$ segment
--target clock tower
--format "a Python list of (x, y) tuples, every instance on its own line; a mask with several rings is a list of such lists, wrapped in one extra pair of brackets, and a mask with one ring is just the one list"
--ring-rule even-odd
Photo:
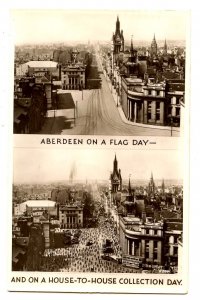
[(112, 49), (113, 54), (113, 58), (114, 62), (112, 63), (117, 63), (117, 59), (119, 55), (120, 52), (124, 52), (124, 41), (123, 30), (120, 30), (120, 23), (118, 15), (117, 17), (115, 33), (113, 33), (112, 41), (112, 45), (113, 51)]
[(110, 176), (111, 190), (111, 201), (114, 205), (118, 206), (121, 200), (122, 182), (121, 171), (122, 170), (118, 169), (118, 162), (116, 156), (116, 154), (114, 159), (113, 166), (113, 171)]

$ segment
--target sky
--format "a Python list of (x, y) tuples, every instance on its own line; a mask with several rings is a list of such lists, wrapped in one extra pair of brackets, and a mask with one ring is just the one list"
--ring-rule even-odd
[(149, 180), (152, 171), (155, 179), (183, 179), (183, 167), (180, 152), (175, 150), (131, 150), (119, 150), (115, 151), (111, 149), (102, 150), (98, 149), (80, 149), (82, 150), (74, 149), (73, 151), (61, 148), (50, 148), (46, 149), (40, 148), (14, 148), (14, 183), (42, 183), (63, 180), (69, 180), (70, 173), (73, 168), (75, 171), (75, 180), (108, 180), (111, 172), (113, 169), (113, 162), (115, 154), (116, 153), (119, 168), (121, 169), (122, 177), (125, 181), (128, 179), (131, 173), (131, 180), (138, 179)]
[(124, 32), (125, 40), (130, 40), (132, 35), (134, 40), (146, 40), (151, 41), (155, 32), (157, 40), (185, 40), (186, 36), (186, 12), (165, 10), (159, 11), (122, 11), (101, 10), (91, 11), (87, 10), (83, 11), (75, 10), (35, 10), (13, 10), (11, 13), (11, 25), (15, 44), (30, 43), (66, 42), (71, 41), (83, 41), (87, 42), (88, 40), (111, 41), (112, 34), (115, 30), (115, 26), (117, 15), (119, 16), (121, 28)]

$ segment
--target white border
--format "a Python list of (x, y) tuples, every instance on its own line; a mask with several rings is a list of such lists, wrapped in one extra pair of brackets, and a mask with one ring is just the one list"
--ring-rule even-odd
[[(88, 8), (113, 9), (114, 7), (117, 9), (168, 9), (192, 9), (192, 34), (191, 38), (192, 44), (192, 59), (191, 63), (192, 67), (191, 92), (191, 131), (190, 135), (191, 145), (191, 156), (190, 163), (191, 173), (190, 182), (191, 180), (190, 193), (190, 244), (192, 244), (190, 250), (189, 294), (185, 297), (190, 297), (198, 295), (198, 290), (197, 290), (199, 282), (198, 278), (199, 260), (199, 251), (198, 224), (200, 207), (199, 202), (199, 168), (200, 164), (199, 157), (199, 113), (199, 80), (197, 76), (199, 72), (198, 68), (199, 60), (199, 50), (200, 14), (198, 9), (198, 5), (197, 1), (147, 1), (142, 4), (138, 1), (131, 1), (131, 6), (129, 1), (106, 1), (82, 1), (78, 0), (74, 3), (67, 1), (59, 1), (48, 1), (48, 8)], [(3, 190), (1, 207), (3, 211), (6, 211), (6, 203), (8, 200), (7, 189), (8, 163), (10, 159), (8, 144), (8, 123), (3, 119), (0, 120), (1, 130), (1, 165), (3, 165), (2, 171), (1, 184), (4, 188)], [(1, 24), (5, 25), (7, 21), (6, 19), (6, 15), (8, 8), (47, 8), (46, 3), (35, 0), (34, 2), (28, 1), (6, 1), (6, 3), (1, 4), (1, 20)], [(5, 81), (2, 80), (6, 78), (6, 73), (8, 57), (6, 57), (5, 48), (2, 53), (2, 39), (1, 41), (1, 50), (0, 54), (1, 64), (1, 83)], [(0, 283), (6, 297), (14, 296), (16, 299), (26, 297), (35, 297), (35, 294), (6, 294), (6, 276), (2, 277)], [(5, 116), (8, 117), (8, 107), (4, 102), (5, 101), (2, 96), (2, 86), (0, 98), (1, 100), (1, 110), (3, 101), (3, 108), (5, 110)], [(5, 274), (5, 259), (3, 259), (1, 263), (1, 273)], [(5, 214), (1, 217), (1, 221), (4, 229), (7, 221)], [(4, 258), (6, 253), (6, 248), (1, 254), (1, 258)], [(1, 238), (5, 241), (5, 237), (2, 230)], [(47, 296), (53, 299), (56, 295), (51, 294)], [(155, 295), (148, 295), (148, 298), (155, 297)], [(66, 295), (59, 295), (59, 297), (66, 297)], [(47, 294), (41, 296), (46, 298)], [(145, 295), (141, 295), (138, 297), (145, 297)], [(81, 295), (87, 297), (91, 295)], [(176, 296), (170, 295), (170, 297), (178, 297)], [(4, 40), (3, 42), (4, 46), (6, 44)], [(74, 294), (69, 296), (73, 298)], [(95, 297), (99, 297), (99, 295), (95, 295)]]

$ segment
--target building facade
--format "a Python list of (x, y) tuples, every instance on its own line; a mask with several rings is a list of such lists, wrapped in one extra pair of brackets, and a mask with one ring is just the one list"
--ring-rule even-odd
[(83, 64), (79, 64), (78, 63), (74, 64), (69, 64), (61, 69), (61, 76), (62, 88), (65, 89), (73, 90), (84, 89), (85, 87), (86, 82), (85, 81), (85, 67)]
[(82, 228), (83, 226), (83, 207), (81, 204), (75, 203), (73, 204), (68, 204), (59, 207), (59, 219), (61, 227), (62, 228), (66, 228), (70, 229), (75, 228)]
[(34, 213), (34, 217), (44, 215), (42, 214), (47, 213), (48, 217), (55, 216), (57, 216), (57, 213), (56, 202), (49, 200), (28, 200), (30, 201), (25, 202), (26, 206), (26, 211), (28, 216), (32, 216)]
[(131, 122), (161, 126), (180, 127), (181, 103), (184, 103), (184, 91), (185, 87), (184, 78), (185, 67), (184, 50), (179, 50), (179, 54), (172, 51), (168, 51), (167, 43), (165, 38), (163, 47), (159, 48), (156, 40), (155, 33), (149, 48), (134, 50), (132, 37), (129, 50), (125, 49), (123, 33), (120, 29), (120, 22), (117, 16), (115, 33), (113, 33), (112, 44), (110, 51), (104, 51), (102, 55), (103, 65), (105, 71), (112, 84), (111, 91), (116, 88), (117, 102), (117, 106), (121, 105), (126, 118)]
[(158, 265), (162, 265), (163, 261), (162, 249), (163, 249), (163, 222), (156, 222), (158, 223), (148, 221), (144, 222), (139, 218), (132, 216), (122, 217), (121, 215), (120, 220), (120, 233), (119, 231), (120, 244), (122, 248), (123, 255), (128, 255), (138, 259), (144, 264)]
[(16, 75), (18, 76), (22, 76), (22, 77), (26, 75), (29, 76), (44, 76), (48, 73), (52, 77), (59, 77), (59, 66), (57, 62), (49, 61), (30, 61), (26, 63), (18, 66), (16, 69)]

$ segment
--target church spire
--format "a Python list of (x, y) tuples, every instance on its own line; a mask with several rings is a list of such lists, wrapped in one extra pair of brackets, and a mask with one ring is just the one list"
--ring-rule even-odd
[(119, 16), (117, 16), (116, 27), (116, 33), (120, 33), (120, 25)]
[(131, 188), (130, 175), (129, 177), (129, 181), (128, 190), (130, 196), (131, 194)]
[(116, 152), (115, 155), (113, 166), (113, 171), (118, 171), (118, 162), (116, 156)]
[(157, 44), (155, 36), (155, 32), (154, 35), (151, 45), (151, 54), (152, 56), (156, 56), (157, 54)]
[(133, 46), (133, 35), (131, 35), (131, 46), (130, 51), (132, 55), (133, 53), (133, 49), (134, 51)]
[(165, 38), (164, 49), (164, 54), (167, 54), (167, 43)]
[(165, 191), (165, 187), (164, 178), (162, 181), (162, 191), (164, 194)]

